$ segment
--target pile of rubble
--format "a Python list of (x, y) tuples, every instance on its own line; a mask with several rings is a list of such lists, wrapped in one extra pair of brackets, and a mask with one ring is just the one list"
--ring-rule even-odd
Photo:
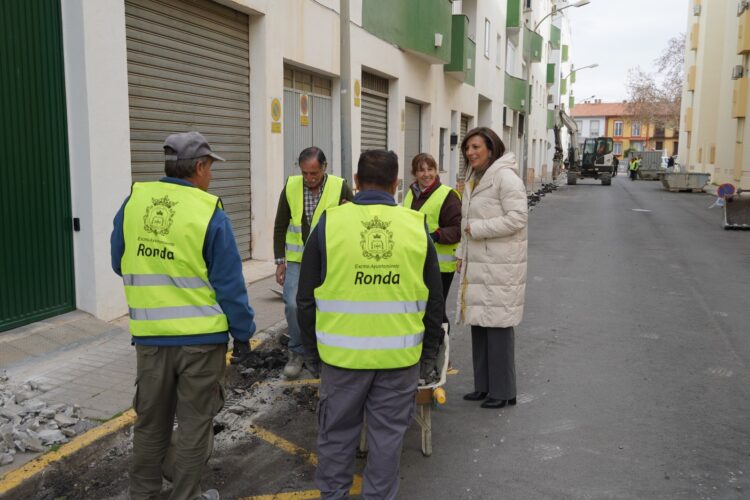
[(62, 404), (50, 405), (38, 398), (45, 392), (45, 387), (33, 382), (18, 384), (11, 383), (5, 372), (0, 372), (0, 466), (12, 463), (17, 452), (44, 452), (51, 446), (65, 443), (70, 438), (89, 428), (91, 424), (81, 418), (79, 406)]
[(527, 195), (529, 208), (531, 208), (538, 204), (545, 195), (557, 190), (558, 186), (552, 182), (547, 184), (543, 184), (541, 188), (535, 192)]

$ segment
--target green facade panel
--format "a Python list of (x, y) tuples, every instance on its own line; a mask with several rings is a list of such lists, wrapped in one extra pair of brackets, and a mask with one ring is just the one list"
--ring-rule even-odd
[(547, 66), (547, 72), (546, 83), (549, 84), (554, 84), (555, 80), (556, 68), (556, 64), (552, 63), (548, 63)]
[(560, 93), (563, 94), (567, 93), (567, 79), (562, 79), (560, 85)]
[(569, 109), (571, 110), (574, 108), (575, 104), (575, 99), (573, 95), (570, 95), (569, 98)]
[(504, 82), (505, 86), (504, 91), (504, 105), (516, 111), (522, 112), (526, 112), (526, 95), (528, 91), (527, 82), (526, 80), (512, 76), (505, 72)]
[(463, 15), (454, 15), (452, 23), (452, 42), (450, 63), (444, 66), (444, 72), (463, 73), (462, 81), (469, 84), (474, 85), (475, 81), (475, 71), (476, 43), (469, 38), (469, 21), (467, 16)]
[(550, 35), (550, 43), (553, 49), (560, 49), (561, 47), (560, 40), (561, 42), (561, 32), (560, 28), (556, 27), (557, 26), (552, 25)]
[[(363, 28), (378, 37), (403, 49), (417, 52), (446, 63), (450, 62), (451, 58), (452, 4), (449, 0), (363, 0), (362, 10)], [(435, 47), (435, 33), (442, 33), (443, 39), (441, 47)]]
[(570, 83), (572, 84), (576, 83), (576, 74), (575, 70), (572, 70), (570, 76)]
[(3, 0), (0, 5), (0, 107), (3, 111), (2, 137), (24, 160), (4, 166), (4, 181), (0, 185), (0, 209), (3, 215), (3, 233), (0, 248), (0, 276), (3, 282), (0, 297), (0, 332), (72, 310), (75, 306), (72, 246), (72, 228), (63, 50), (60, 0)]
[(519, 28), (521, 25), (521, 0), (507, 0), (506, 21), (506, 28)]
[(543, 39), (541, 35), (525, 27), (524, 40), (524, 53), (532, 62), (541, 62), (542, 58), (542, 53)]
[(567, 45), (562, 45), (562, 51), (561, 58), (562, 62), (567, 62), (569, 58), (569, 46)]
[(553, 129), (555, 125), (555, 111), (551, 109), (547, 109), (547, 129)]

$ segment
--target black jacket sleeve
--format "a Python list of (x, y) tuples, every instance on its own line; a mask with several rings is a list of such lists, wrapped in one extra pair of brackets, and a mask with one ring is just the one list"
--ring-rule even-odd
[(285, 258), (285, 248), (286, 234), (290, 218), (291, 218), (291, 211), (286, 196), (285, 187), (280, 195), (274, 226), (273, 240), (274, 252), (274, 259)]
[(304, 248), (301, 264), (297, 296), (297, 315), (301, 336), (301, 341), (306, 355), (318, 357), (316, 334), (315, 330), (316, 314), (316, 307), (314, 295), (314, 290), (322, 284), (323, 278), (323, 260), (324, 256), (321, 250), (321, 243), (319, 239), (319, 235), (325, 226), (325, 212), (321, 217), (318, 224), (311, 234)]
[(442, 283), (437, 254), (431, 238), (427, 237), (428, 246), (427, 257), (425, 261), (424, 272), (424, 282), (429, 291), (427, 305), (423, 321), (425, 329), (425, 334), (423, 342), (422, 359), (428, 359), (433, 360), (437, 359), (438, 352), (444, 333), (442, 326), (444, 303), (442, 289)]
[(349, 202), (353, 200), (353, 193), (346, 180), (342, 183), (342, 189), (340, 199), (340, 203), (343, 203), (344, 200), (349, 201)]

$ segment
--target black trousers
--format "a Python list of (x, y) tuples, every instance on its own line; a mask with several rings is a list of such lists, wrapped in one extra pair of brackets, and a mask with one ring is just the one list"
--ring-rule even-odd
[(472, 339), (472, 351), (474, 374), (474, 383), (475, 391), (488, 393), (490, 398), (508, 400), (516, 397), (516, 378), (514, 356), (514, 327), (500, 328), (484, 327), (471, 325)]
[(447, 316), (447, 299), (454, 276), (455, 272), (441, 272), (441, 276), (443, 292), (444, 305), (443, 318), (442, 323), (449, 323), (449, 320)]

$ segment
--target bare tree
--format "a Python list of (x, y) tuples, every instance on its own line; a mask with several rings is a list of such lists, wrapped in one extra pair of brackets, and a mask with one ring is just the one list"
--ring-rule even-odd
[(657, 73), (650, 73), (639, 67), (631, 68), (628, 73), (626, 87), (628, 94), (628, 101), (627, 110), (634, 120), (644, 124), (652, 123), (658, 126), (676, 128), (679, 124), (681, 99), (684, 77), (684, 65), (685, 33), (672, 37), (667, 43), (667, 47), (654, 62)]

